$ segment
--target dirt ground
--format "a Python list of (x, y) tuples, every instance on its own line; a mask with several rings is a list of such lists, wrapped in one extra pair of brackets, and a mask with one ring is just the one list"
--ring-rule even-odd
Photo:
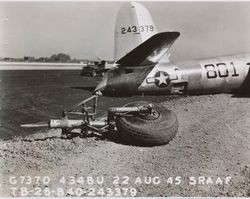
[[(43, 72), (39, 73), (1, 73), (1, 112), (0, 169), (0, 196), (138, 196), (250, 196), (250, 99), (246, 97), (235, 97), (229, 94), (223, 94), (181, 97), (151, 96), (144, 97), (143, 100), (158, 102), (175, 112), (178, 118), (179, 129), (176, 137), (168, 145), (153, 147), (142, 147), (126, 145), (122, 143), (116, 135), (108, 136), (92, 136), (85, 138), (64, 139), (58, 130), (23, 130), (18, 126), (23, 123), (43, 121), (51, 117), (60, 116), (62, 105), (69, 107), (90, 95), (91, 91), (85, 91), (86, 87), (95, 86), (100, 78), (81, 77), (75, 72)], [(102, 114), (110, 106), (119, 106), (129, 102), (142, 99), (142, 97), (137, 96), (128, 98), (112, 98), (104, 97), (99, 102), (99, 108)]]

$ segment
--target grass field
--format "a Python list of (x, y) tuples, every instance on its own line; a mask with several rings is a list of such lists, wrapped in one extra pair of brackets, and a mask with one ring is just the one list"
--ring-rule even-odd
[(21, 135), (28, 132), (33, 132), (34, 130), (30, 131), (26, 129), (24, 130), (20, 128), (20, 124), (41, 121), (47, 120), (51, 117), (59, 116), (63, 105), (67, 107), (77, 102), (84, 97), (87, 97), (91, 92), (75, 88), (73, 87), (90, 86), (96, 86), (96, 80), (88, 81), (91, 79), (87, 77), (83, 77), (79, 76), (80, 70), (73, 70), (67, 71), (63, 70), (45, 71), (47, 70), (35, 71), (26, 70), (24, 71), (12, 71), (0, 71), (0, 102), (1, 106), (0, 117), (1, 122), (0, 133), (1, 138), (7, 138), (14, 135)]
[[(1, 124), (0, 131), (0, 138), (9, 138), (15, 136), (24, 135), (36, 132), (36, 129), (24, 129), (20, 127), (21, 124), (38, 122), (41, 121), (47, 121), (51, 118), (57, 118), (61, 116), (61, 112), (63, 108), (67, 109), (73, 105), (90, 96), (93, 90), (101, 78), (99, 77), (86, 77), (80, 76), (80, 70), (16, 70), (10, 70), (8, 71), (0, 71), (0, 105), (1, 109), (0, 114), (0, 120)], [(125, 98), (113, 98), (103, 97), (100, 99), (98, 104), (101, 115), (110, 106), (115, 105), (120, 106), (133, 100), (140, 100), (140, 97), (136, 96), (135, 97)], [(156, 98), (151, 96), (145, 98), (152, 101), (159, 101), (167, 97), (160, 97)]]

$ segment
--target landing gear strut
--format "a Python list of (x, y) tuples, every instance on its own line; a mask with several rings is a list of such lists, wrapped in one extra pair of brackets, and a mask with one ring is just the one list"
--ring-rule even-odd
[[(107, 112), (107, 117), (100, 119), (96, 118), (97, 110), (97, 101), (99, 96), (101, 96), (101, 92), (96, 92), (95, 94), (75, 105), (68, 111), (63, 110), (61, 119), (50, 119), (48, 123), (39, 123), (22, 125), (22, 127), (42, 127), (46, 126), (50, 128), (58, 128), (62, 129), (62, 135), (71, 138), (75, 133), (76, 135), (75, 129), (81, 129), (77, 132), (80, 137), (85, 137), (92, 133), (103, 134), (111, 131), (118, 130), (119, 133), (124, 140), (137, 144), (156, 145), (160, 145), (165, 144), (171, 140), (176, 135), (178, 126), (177, 119), (174, 113), (167, 109), (163, 106), (158, 104), (142, 101), (130, 103), (122, 107), (111, 107)], [(69, 119), (69, 116), (79, 117), (79, 119)], [(92, 106), (86, 106), (92, 102)]]

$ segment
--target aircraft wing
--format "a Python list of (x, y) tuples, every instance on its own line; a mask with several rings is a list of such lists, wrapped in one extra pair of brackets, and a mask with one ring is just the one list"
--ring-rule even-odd
[(163, 56), (169, 49), (177, 38), (180, 36), (180, 32), (163, 32), (155, 35), (151, 37), (147, 40), (131, 51), (123, 57), (116, 62), (117, 65), (122, 66), (127, 66), (125, 67), (132, 66), (141, 66), (150, 65), (158, 63)]

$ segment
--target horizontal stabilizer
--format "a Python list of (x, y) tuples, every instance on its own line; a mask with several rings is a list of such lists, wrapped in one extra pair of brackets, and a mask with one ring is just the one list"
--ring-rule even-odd
[(141, 66), (154, 64), (158, 63), (163, 56), (168, 50), (174, 42), (180, 35), (180, 33), (178, 32), (163, 32), (155, 35), (151, 37), (147, 40), (131, 51), (115, 63), (121, 66)]

